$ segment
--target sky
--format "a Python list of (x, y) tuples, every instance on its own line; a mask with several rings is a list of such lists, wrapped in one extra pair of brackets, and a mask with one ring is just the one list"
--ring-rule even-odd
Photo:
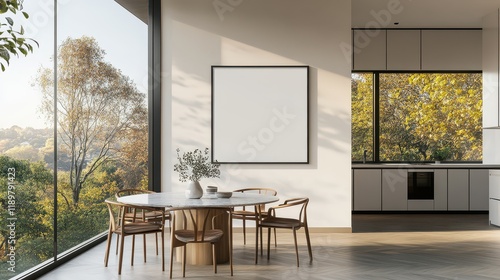
[[(148, 72), (147, 53), (147, 25), (131, 14), (113, 0), (58, 0), (58, 7), (57, 16), (58, 24), (57, 31), (58, 45), (68, 37), (77, 38), (84, 36), (90, 36), (95, 38), (101, 48), (106, 51), (105, 60), (121, 70), (123, 74), (131, 78), (141, 92), (147, 93), (147, 77)], [(35, 83), (38, 70), (42, 67), (53, 67), (54, 35), (54, 0), (24, 0), (24, 11), (31, 15), (28, 20), (10, 15), (17, 22), (21, 22), (26, 31), (27, 37), (34, 39), (41, 45), (27, 56), (13, 57), (5, 72), (0, 72), (0, 128), (9, 128), (15, 125), (22, 127), (44, 128), (52, 126), (40, 112), (41, 93)]]

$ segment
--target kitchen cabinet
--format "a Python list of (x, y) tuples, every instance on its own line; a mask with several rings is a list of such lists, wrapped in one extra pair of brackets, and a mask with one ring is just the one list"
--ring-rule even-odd
[[(387, 70), (392, 71), (416, 71), (420, 70), (431, 71), (469, 71), (474, 70), (479, 71), (483, 70), (483, 32), (479, 29), (435, 29), (431, 30), (425, 29), (414, 30), (374, 29), (353, 30), (353, 39), (352, 66), (354, 71), (382, 71)], [(488, 61), (493, 67), (492, 62), (497, 61), (493, 58)]]
[(471, 169), (469, 173), (469, 210), (474, 211), (487, 211), (489, 206), (488, 202), (489, 198), (489, 170), (477, 169)]
[(465, 211), (469, 210), (469, 169), (448, 169), (448, 211)]
[(403, 210), (408, 210), (407, 197), (408, 197), (407, 193), (408, 177), (406, 169), (382, 169), (382, 210), (396, 211)]
[(358, 70), (386, 70), (386, 30), (353, 30), (353, 69)]
[(482, 71), (482, 34), (481, 30), (422, 30), (421, 46), (422, 62), (422, 70), (472, 70)]
[(489, 170), (489, 216), (490, 224), (497, 225), (495, 226), (500, 226), (500, 170)]
[(435, 169), (434, 172), (434, 210), (439, 211), (444, 210), (444, 211), (448, 210), (448, 169)]
[(420, 30), (387, 30), (387, 69), (392, 70), (420, 70), (421, 65), (420, 64)]
[[(352, 211), (487, 211), (496, 206), (500, 210), (500, 166), (491, 165), (487, 167), (492, 169), (473, 168), (463, 167), (458, 168), (453, 164), (447, 169), (446, 164), (434, 165), (434, 169), (424, 165), (402, 165), (403, 167), (384, 168), (379, 165), (360, 164), (361, 168), (353, 167), (353, 197)], [(434, 199), (408, 199), (408, 172), (434, 172)], [(497, 189), (492, 188), (490, 172), (497, 172), (498, 180)], [(491, 202), (492, 195), (498, 202)], [(500, 227), (500, 211), (498, 221)]]
[(361, 169), (359, 170), (354, 170), (353, 181), (353, 210), (362, 211), (381, 211), (381, 181), (382, 183), (381, 174), (381, 169)]

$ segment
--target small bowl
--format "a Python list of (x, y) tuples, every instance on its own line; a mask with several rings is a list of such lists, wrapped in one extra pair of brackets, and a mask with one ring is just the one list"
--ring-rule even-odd
[(231, 192), (217, 192), (216, 194), (218, 198), (229, 198), (231, 197), (233, 193)]
[(215, 186), (207, 186), (206, 189), (206, 193), (216, 194), (215, 193), (217, 192), (218, 188)]

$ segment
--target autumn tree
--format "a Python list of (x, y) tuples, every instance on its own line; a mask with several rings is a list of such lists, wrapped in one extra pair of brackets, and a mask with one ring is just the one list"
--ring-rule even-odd
[(352, 91), (352, 104), (351, 108), (352, 112), (352, 125), (351, 129), (352, 139), (352, 160), (361, 160), (363, 156), (364, 150), (367, 150), (367, 159), (372, 159), (373, 153), (373, 74), (360, 74), (354, 73), (352, 79), (351, 85)]
[[(80, 193), (86, 182), (98, 167), (107, 161), (112, 160), (121, 144), (128, 130), (135, 125), (136, 117), (143, 114), (146, 110), (144, 102), (145, 95), (139, 92), (131, 80), (110, 64), (104, 61), (105, 51), (99, 47), (94, 38), (84, 36), (78, 39), (67, 38), (59, 47), (58, 55), (57, 106), (57, 117), (60, 151), (68, 154), (70, 163), (69, 174), (69, 184), (72, 190), (72, 199), (74, 206), (78, 205)], [(53, 90), (53, 74), (51, 68), (40, 69), (37, 82), (43, 94), (42, 109), (48, 118), (54, 117), (53, 106), (54, 101)]]
[(11, 55), (19, 56), (20, 53), (26, 56), (29, 52), (33, 52), (33, 44), (39, 45), (35, 40), (25, 37), (25, 31), (22, 25), (17, 29), (14, 25), (15, 23), (11, 15), (16, 15), (19, 11), (26, 20), (29, 16), (28, 13), (23, 11), (22, 0), (0, 0), (0, 15), (4, 17), (0, 21), (0, 69), (4, 72), (6, 68), (5, 63), (9, 64)]
[[(426, 161), (439, 160), (440, 156), (444, 155), (443, 159), (462, 161), (470, 161), (481, 160), (482, 156), (482, 95), (482, 74), (470, 73), (379, 73), (379, 108), (380, 148), (379, 155), (381, 161)], [(370, 122), (373, 122), (371, 110), (373, 105), (366, 101), (373, 95), (369, 89), (371, 73), (357, 73), (353, 75), (352, 100), (352, 122), (353, 160), (360, 160), (360, 146), (372, 142), (372, 136), (366, 132), (371, 129)]]

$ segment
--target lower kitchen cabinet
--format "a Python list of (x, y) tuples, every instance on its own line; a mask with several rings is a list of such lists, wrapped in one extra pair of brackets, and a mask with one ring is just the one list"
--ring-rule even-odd
[(362, 211), (381, 211), (381, 169), (360, 169), (358, 170), (354, 170), (353, 183), (353, 210)]
[(448, 169), (435, 169), (434, 172), (434, 210), (439, 211), (447, 211), (448, 209)]
[(383, 169), (382, 172), (382, 210), (395, 211), (399, 211), (408, 210), (408, 193), (407, 189), (408, 181), (408, 174), (406, 169)]
[(448, 169), (448, 211), (469, 211), (469, 169)]
[[(431, 168), (427, 170), (423, 168), (371, 168), (353, 169), (353, 211), (488, 211), (490, 206), (490, 176), (488, 169), (472, 168)], [(408, 199), (408, 174), (410, 172), (427, 172), (432, 171), (434, 175), (434, 199), (420, 198)], [(492, 205), (500, 209), (500, 198), (498, 198), (498, 205)], [(500, 170), (497, 171), (500, 177)]]
[(471, 169), (469, 174), (470, 178), (469, 183), (469, 210), (474, 211), (487, 211), (489, 203), (489, 170), (483, 169)]

